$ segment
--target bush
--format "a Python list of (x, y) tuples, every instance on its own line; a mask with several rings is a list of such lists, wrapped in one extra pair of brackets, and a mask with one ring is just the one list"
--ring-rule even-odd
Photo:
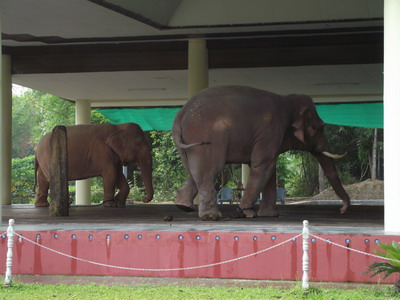
[(35, 180), (34, 167), (34, 156), (33, 155), (23, 158), (16, 158), (12, 159), (11, 185), (12, 196), (16, 198), (21, 198), (32, 197), (34, 193), (34, 184)]
[[(393, 240), (392, 244), (379, 243), (378, 246), (385, 251), (375, 250), (375, 253), (384, 258), (385, 258), (390, 262), (378, 262), (374, 263), (368, 267), (368, 272), (372, 273), (371, 277), (382, 273), (385, 279), (393, 273), (400, 273), (400, 243)], [(396, 282), (395, 287), (397, 291), (400, 291), (400, 280)]]

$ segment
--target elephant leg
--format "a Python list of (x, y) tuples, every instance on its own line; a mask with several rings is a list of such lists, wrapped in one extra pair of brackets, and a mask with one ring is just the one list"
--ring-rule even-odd
[(115, 167), (114, 167), (104, 171), (102, 176), (103, 180), (103, 188), (104, 194), (103, 207), (116, 207), (117, 203), (114, 198), (115, 194), (115, 189), (117, 185), (117, 172)]
[(255, 217), (256, 215), (253, 209), (255, 203), (260, 193), (268, 182), (269, 182), (275, 170), (276, 159), (267, 160), (261, 164), (253, 163), (251, 165), (250, 171), (250, 175), (246, 189), (242, 198), (239, 205), (240, 209), (246, 217)]
[(189, 176), (189, 177), (182, 186), (178, 189), (177, 193), (176, 206), (182, 210), (188, 212), (195, 211), (194, 207), (193, 202), (198, 192), (197, 187), (194, 181), (192, 176)]
[(217, 207), (216, 200), (216, 192), (213, 184), (215, 176), (213, 176), (211, 180), (207, 180), (203, 182), (199, 186), (199, 193), (198, 191), (199, 199), (199, 209), (198, 214), (200, 218), (204, 221), (212, 220), (215, 221), (219, 220), (223, 216)]
[(279, 216), (279, 214), (277, 210), (276, 201), (277, 196), (276, 191), (276, 165), (270, 179), (266, 184), (264, 187), (263, 192), (263, 199), (261, 200), (259, 209), (257, 215), (263, 217), (275, 217)]
[(216, 200), (216, 192), (214, 186), (214, 181), (217, 174), (224, 169), (225, 162), (225, 158), (214, 154), (224, 153), (224, 151), (217, 151), (217, 149), (203, 148), (192, 149), (195, 155), (189, 156), (189, 163), (191, 174), (198, 190), (199, 200), (198, 214), (201, 219), (205, 221), (207, 220), (211, 220), (215, 221), (220, 219), (222, 215), (217, 207)]
[(117, 207), (125, 207), (127, 197), (129, 193), (130, 187), (129, 189), (129, 185), (122, 171), (119, 173), (118, 174), (117, 183), (117, 187), (119, 190), (119, 191), (115, 197), (115, 200)]
[(49, 183), (44, 175), (44, 174), (40, 168), (38, 168), (37, 179), (38, 185), (38, 189), (35, 198), (35, 207), (48, 207), (49, 203), (47, 199), (48, 197)]

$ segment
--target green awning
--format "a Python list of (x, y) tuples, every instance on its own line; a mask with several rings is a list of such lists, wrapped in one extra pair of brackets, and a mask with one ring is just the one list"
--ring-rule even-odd
[[(323, 121), (328, 124), (358, 127), (375, 128), (383, 128), (383, 102), (377, 103), (362, 103), (340, 104), (317, 104), (316, 106), (318, 113)], [(171, 130), (175, 116), (180, 109), (179, 107), (164, 108), (120, 108), (98, 109), (112, 124), (120, 124), (128, 122), (133, 122), (139, 124), (144, 131), (153, 130)]]
[(317, 110), (319, 115), (324, 122), (328, 124), (357, 127), (374, 128), (383, 128), (383, 101), (378, 103), (362, 103), (340, 104), (322, 104), (316, 105)]
[(144, 131), (153, 130), (171, 130), (174, 119), (177, 113), (180, 109), (180, 107), (166, 108), (122, 108), (100, 109), (97, 110), (104, 115), (108, 119), (111, 124), (120, 124), (124, 123), (131, 122), (139, 124)]

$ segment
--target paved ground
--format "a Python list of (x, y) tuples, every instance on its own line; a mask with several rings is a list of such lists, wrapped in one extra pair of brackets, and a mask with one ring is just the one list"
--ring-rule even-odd
[[(143, 230), (222, 231), (281, 232), (301, 232), (302, 220), (309, 220), (312, 232), (317, 233), (325, 232), (336, 233), (361, 233), (384, 234), (384, 223), (383, 219), (384, 213), (383, 206), (367, 206), (357, 205), (351, 206), (346, 214), (339, 214), (340, 205), (285, 205), (279, 206), (280, 216), (276, 218), (231, 219), (237, 205), (222, 204), (220, 208), (224, 216), (223, 220), (215, 222), (206, 222), (199, 220), (196, 212), (188, 213), (182, 211), (172, 204), (140, 204), (138, 205), (129, 205), (125, 208), (104, 208), (100, 206), (85, 207), (81, 206), (71, 206), (69, 217), (50, 217), (48, 208), (36, 208), (31, 205), (21, 205), (3, 206), (2, 230), (6, 228), (8, 219), (12, 218), (16, 220), (17, 230), (121, 230)], [(165, 216), (172, 216), (173, 220), (169, 222), (164, 221)]]

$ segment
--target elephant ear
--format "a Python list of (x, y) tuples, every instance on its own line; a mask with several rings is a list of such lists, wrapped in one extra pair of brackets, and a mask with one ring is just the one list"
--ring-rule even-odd
[(295, 137), (301, 141), (302, 143), (306, 143), (306, 138), (308, 137), (312, 137), (318, 132), (318, 128), (322, 125), (323, 127), (322, 122), (318, 122), (318, 124), (312, 124), (317, 122), (313, 122), (313, 115), (312, 111), (308, 108), (303, 108), (300, 112), (298, 116), (294, 122), (292, 124), (293, 130), (294, 128), (294, 133)]
[(301, 141), (302, 143), (306, 143), (305, 140), (305, 133), (306, 121), (306, 117), (305, 117), (307, 109), (305, 108), (303, 108), (297, 115), (295, 119), (292, 124), (293, 132), (295, 137)]
[(124, 160), (123, 155), (124, 151), (123, 138), (123, 132), (122, 130), (118, 130), (107, 137), (106, 142), (106, 144), (110, 146), (110, 147), (118, 156), (123, 163)]

